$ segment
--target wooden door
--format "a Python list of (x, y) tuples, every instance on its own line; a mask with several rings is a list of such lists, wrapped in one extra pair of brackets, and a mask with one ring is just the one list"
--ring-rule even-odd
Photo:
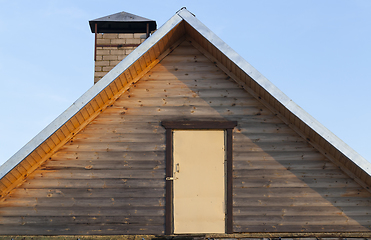
[(173, 130), (173, 175), (174, 179), (173, 188), (173, 208), (174, 234), (191, 233), (225, 233), (225, 165), (225, 130)]

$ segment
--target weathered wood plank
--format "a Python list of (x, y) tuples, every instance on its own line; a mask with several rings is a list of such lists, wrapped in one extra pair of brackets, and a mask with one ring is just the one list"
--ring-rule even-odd
[(75, 142), (71, 144), (67, 144), (60, 148), (60, 151), (72, 151), (76, 152), (83, 151), (104, 151), (108, 152), (113, 151), (144, 151), (142, 152), (151, 151), (157, 151), (162, 150), (164, 151), (166, 146), (164, 141), (163, 141), (159, 143), (148, 143), (144, 144), (128, 142), (124, 143), (120, 142), (112, 142), (108, 143), (104, 142)]
[(92, 198), (90, 197), (73, 197), (69, 198), (67, 197), (59, 198), (39, 197), (32, 197), (14, 198), (13, 196), (0, 203), (0, 207), (65, 207), (116, 207), (114, 208), (123, 207), (129, 207), (133, 208), (137, 207), (156, 206), (165, 206), (165, 199), (162, 197), (148, 197), (144, 198), (140, 197), (133, 198), (125, 197), (115, 197), (115, 198), (107, 196), (107, 197)]
[(308, 215), (304, 217), (300, 216), (293, 216), (279, 215), (275, 216), (273, 215), (268, 218), (264, 216), (242, 216), (236, 215), (234, 219), (236, 224), (241, 225), (255, 225), (259, 224), (264, 225), (270, 225), (270, 226), (278, 224), (281, 225), (303, 225), (308, 226), (324, 224), (330, 225), (351, 225), (355, 226), (360, 225), (371, 225), (371, 219), (366, 216), (355, 216), (349, 217), (342, 215), (333, 215), (323, 216), (318, 215), (312, 216), (314, 215)]
[(51, 170), (47, 170), (37, 169), (33, 174), (34, 177), (39, 177), (59, 179), (64, 178), (80, 179), (103, 178), (108, 178), (106, 177), (113, 178), (146, 178), (161, 179), (165, 177), (165, 173), (164, 169), (105, 169), (101, 170), (97, 169), (71, 169)]
[(321, 196), (313, 197), (268, 197), (264, 196), (254, 197), (249, 197), (247, 201), (246, 198), (236, 196), (233, 200), (234, 202), (234, 207), (237, 208), (241, 206), (282, 206), (280, 207), (302, 206), (357, 206), (361, 207), (366, 206), (370, 206), (371, 202), (371, 199), (362, 197), (341, 197), (343, 198), (335, 197), (327, 197)]
[(164, 226), (147, 226), (127, 224), (91, 224), (93, 225), (81, 224), (56, 225), (50, 226), (45, 224), (43, 225), (6, 225), (6, 227), (0, 228), (0, 234), (7, 235), (17, 233), (17, 235), (40, 235), (40, 233), (44, 233), (44, 235), (110, 235), (137, 234), (164, 234)]
[[(127, 94), (134, 98), (155, 97), (164, 98), (169, 96), (186, 97), (199, 97), (203, 98), (218, 97), (244, 97), (249, 96), (244, 89), (239, 89), (234, 88), (226, 89), (200, 89), (194, 90), (187, 88), (182, 88), (174, 90), (170, 89), (159, 89), (136, 89)], [(179, 79), (172, 76), (168, 76), (168, 78), (172, 78)], [(194, 78), (188, 77), (189, 80)], [(183, 76), (188, 76), (187, 74)]]
[(234, 142), (233, 147), (235, 152), (244, 152), (259, 151), (270, 152), (275, 151), (279, 152), (290, 151), (299, 151), (297, 152), (309, 151), (313, 150), (313, 147), (312, 147), (306, 143), (302, 142), (270, 142), (266, 143), (262, 142), (254, 142), (256, 143), (250, 142)]
[(255, 178), (265, 178), (270, 179), (270, 178), (274, 179), (279, 178), (308, 178), (349, 178), (343, 174), (340, 170), (335, 171), (334, 169), (325, 170), (309, 169), (286, 170), (272, 169), (235, 169), (233, 173), (234, 178), (240, 178), (240, 177), (244, 178), (248, 177)]
[(221, 70), (214, 65), (210, 64), (210, 62), (181, 62), (183, 63), (171, 64), (159, 64), (154, 67), (150, 72), (152, 73), (159, 72), (170, 72), (174, 73), (183, 72), (192, 72), (192, 74), (195, 72), (221, 72)]
[(80, 153), (72, 152), (67, 152), (59, 151), (52, 156), (52, 159), (57, 160), (70, 160), (74, 159), (85, 160), (104, 159), (111, 160), (121, 160), (126, 161), (135, 160), (143, 160), (164, 161), (165, 159), (165, 151), (139, 152), (130, 151), (124, 152), (78, 152)]
[(201, 53), (200, 51), (195, 48), (191, 47), (190, 46), (188, 43), (184, 42), (172, 51), (171, 56), (182, 55), (200, 55), (204, 57)]
[(234, 152), (234, 160), (238, 161), (259, 160), (271, 160), (275, 161), (288, 160), (315, 160), (322, 159), (323, 155), (315, 151), (297, 152), (296, 151), (290, 152), (286, 151), (284, 152)]
[(281, 160), (275, 161), (262, 159), (260, 160), (235, 161), (234, 162), (235, 168), (240, 169), (276, 169), (287, 170), (310, 169), (316, 169), (320, 170), (325, 169), (339, 169), (335, 165), (329, 162), (324, 159), (314, 160)]
[[(81, 142), (86, 143), (93, 142), (97, 142), (112, 143), (110, 142), (119, 143), (123, 143), (134, 142), (138, 144), (147, 143), (161, 143), (165, 141), (165, 136), (155, 133), (147, 133), (143, 134), (139, 133), (131, 134), (133, 133), (111, 133), (95, 134), (91, 134), (87, 132), (82, 132), (77, 135), (71, 141), (78, 144)], [(112, 120), (111, 123), (115, 123)], [(160, 124), (160, 121), (156, 122)]]
[(153, 170), (160, 169), (165, 169), (165, 161), (141, 160), (130, 161), (120, 160), (102, 160), (98, 159), (92, 160), (78, 160), (74, 161), (68, 160), (58, 160), (51, 159), (39, 168), (41, 170), (50, 170), (73, 169), (155, 169)]
[(325, 188), (296, 188), (244, 188), (243, 189), (239, 188), (234, 188), (234, 196), (239, 198), (262, 197), (262, 196), (267, 197), (281, 197), (285, 198), (292, 197), (316, 197), (314, 198), (321, 197), (332, 197), (330, 198), (336, 197), (340, 198), (341, 197), (358, 197), (356, 198), (362, 197), (369, 198), (369, 194), (366, 190), (359, 188), (345, 188), (347, 189), (339, 188), (335, 188), (331, 189)]
[(255, 179), (250, 177), (246, 177), (244, 178), (235, 178), (233, 182), (235, 188), (248, 188), (255, 187), (253, 188), (260, 187), (264, 188), (267, 187), (277, 188), (300, 187), (323, 188), (348, 188), (346, 187), (356, 188), (360, 186), (352, 180), (345, 178), (292, 178), (288, 179), (278, 178), (279, 179), (273, 178), (259, 178)]
[(281, 225), (277, 224), (271, 225), (255, 225), (243, 226), (236, 224), (234, 228), (235, 233), (236, 232), (286, 232), (290, 233), (299, 232), (319, 232), (317, 233), (328, 232), (332, 233), (341, 232), (360, 232), (369, 231), (369, 227), (365, 227), (361, 225), (326, 225), (322, 224), (310, 226), (302, 225)]
[(36, 178), (31, 181), (27, 181), (22, 184), (20, 188), (35, 189), (40, 189), (44, 188), (51, 189), (77, 188), (83, 188), (81, 189), (92, 188), (114, 188), (118, 189), (135, 188), (165, 188), (165, 179), (134, 179), (130, 178), (126, 179), (90, 179), (82, 181), (79, 179), (54, 179)]
[(176, 106), (201, 106), (218, 107), (225, 106), (223, 107), (244, 106), (253, 106), (258, 108), (262, 108), (259, 104), (251, 100), (251, 98), (247, 96), (245, 97), (206, 97), (202, 98), (186, 97), (177, 97), (169, 96), (165, 98), (148, 97), (144, 97), (140, 99), (130, 97), (123, 95), (119, 101), (111, 107), (117, 108), (128, 107), (126, 108), (143, 107)]
[(165, 132), (165, 129), (161, 126), (159, 122), (154, 123), (150, 123), (143, 125), (144, 124), (129, 123), (131, 122), (123, 124), (118, 124), (104, 125), (104, 126), (96, 124), (92, 124), (86, 127), (85, 132), (89, 131), (90, 134), (113, 133), (117, 134), (124, 133), (144, 133), (142, 134), (151, 133), (157, 133), (161, 134)]
[[(140, 112), (141, 116), (151, 115), (155, 114), (167, 116), (168, 115), (178, 116), (178, 120), (181, 115), (194, 114), (199, 114), (203, 116), (211, 115), (219, 116), (225, 113), (226, 115), (235, 113), (239, 111), (239, 115), (255, 115), (255, 110), (253, 109), (236, 107), (229, 109), (212, 109), (200, 107), (199, 108), (193, 107), (183, 107), (179, 109), (171, 107), (157, 108), (147, 107), (143, 107), (143, 110), (131, 109), (125, 109), (121, 110), (121, 114), (132, 114), (136, 111)], [(139, 122), (114, 123), (102, 125), (95, 122), (87, 127), (84, 132), (88, 130), (90, 132), (99, 131), (107, 133), (129, 133), (134, 131), (138, 133), (163, 133), (164, 129), (161, 125), (160, 121), (156, 122), (149, 122), (146, 124)], [(244, 126), (244, 122), (238, 124), (235, 130), (236, 133), (256, 134), (260, 132), (265, 134), (270, 133), (286, 133), (291, 134), (292, 130), (281, 124), (269, 124), (251, 123), (248, 125)], [(311, 150), (314, 149), (305, 143), (305, 146)], [(119, 115), (116, 113), (112, 112), (108, 114), (114, 114)], [(222, 118), (214, 118), (216, 120)], [(304, 145), (302, 142), (300, 146)], [(229, 121), (232, 118), (228, 118)]]
[[(91, 125), (99, 124), (103, 125), (108, 124), (125, 124), (130, 122), (140, 124), (142, 126), (147, 125), (143, 123), (159, 123), (164, 120), (171, 120), (194, 119), (195, 121), (210, 120), (223, 120), (243, 122), (258, 123), (263, 122), (276, 124), (277, 123), (282, 123), (277, 121), (272, 115), (230, 115), (226, 116), (216, 115), (211, 117), (209, 116), (187, 116), (167, 115), (166, 117), (159, 115), (154, 115), (150, 116), (146, 115), (114, 115), (110, 114), (105, 116), (100, 116), (100, 118), (93, 121)], [(263, 139), (264, 137), (268, 137), (263, 134), (270, 134), (271, 137), (274, 138), (275, 134), (267, 133), (259, 132), (261, 133), (250, 133), (246, 132), (241, 136), (245, 136), (261, 134)], [(279, 136), (284, 136), (280, 133), (276, 133), (279, 135), (275, 138), (279, 140)], [(241, 134), (235, 130), (234, 130), (234, 135)], [(289, 137), (293, 134), (291, 133), (284, 133)], [(284, 137), (280, 140), (284, 140)]]
[[(144, 197), (142, 198), (149, 198), (156, 197), (154, 198), (164, 197), (165, 192), (165, 188), (145, 188), (129, 189), (125, 189), (118, 191), (117, 189), (91, 188), (81, 189), (78, 188), (74, 189), (15, 189), (10, 195), (15, 198), (20, 198), (27, 197), (25, 198), (35, 197), (39, 198), (40, 197), (58, 198), (65, 197), (70, 198), (74, 197), (87, 198), (85, 197), (97, 198), (111, 196), (109, 197), (113, 198), (119, 197), (122, 198), (126, 197), (131, 198), (137, 197), (136, 198)], [(4, 211), (8, 211), (8, 208), (0, 210), (0, 213), (4, 216), (6, 215)]]
[(257, 215), (264, 216), (270, 215), (275, 216), (302, 216), (303, 220), (308, 216), (318, 216), (316, 217), (325, 216), (340, 216), (345, 220), (346, 217), (361, 216), (367, 217), (371, 209), (371, 206), (367, 207), (360, 208), (355, 206), (347, 207), (348, 206), (342, 207), (318, 206), (313, 207), (311, 206), (289, 206), (291, 207), (273, 206), (266, 207), (264, 206), (255, 206), (253, 207), (239, 207), (238, 209), (234, 209), (233, 216), (253, 216)]
[(210, 59), (209, 61), (204, 55), (200, 54), (192, 54), (174, 55), (170, 54), (170, 55), (163, 59), (160, 63), (163, 65), (171, 66), (176, 65), (190, 63), (210, 63)]
[[(285, 133), (292, 134), (293, 130), (289, 128), (286, 124), (282, 123), (273, 124), (264, 122), (260, 123), (250, 123), (242, 122), (238, 124), (238, 126), (233, 130), (236, 132), (244, 134), (245, 133)], [(258, 114), (269, 114), (265, 112), (267, 111), (262, 111), (262, 109), (261, 109)], [(253, 111), (249, 114), (252, 114), (257, 113)], [(244, 114), (248, 114), (247, 112)]]
[[(250, 143), (254, 143), (258, 144), (264, 142), (262, 143), (267, 143), (272, 142), (270, 143), (281, 142), (296, 142), (296, 143), (300, 142), (306, 144), (308, 143), (304, 140), (304, 139), (293, 133), (267, 133), (263, 132), (257, 133), (249, 133), (251, 132), (239, 133), (235, 132), (233, 136), (234, 142), (235, 143), (239, 144)], [(262, 121), (262, 117), (253, 116), (251, 117), (246, 119), (246, 121), (252, 119), (254, 120), (249, 123), (257, 121)], [(275, 117), (269, 118), (271, 117), (264, 117), (265, 122), (274, 123)], [(239, 123), (243, 123), (245, 121), (238, 121)]]
[(0, 224), (5, 225), (11, 225), (15, 224), (24, 225), (39, 225), (46, 224), (50, 226), (56, 225), (79, 224), (129, 224), (147, 226), (160, 226), (164, 224), (165, 220), (163, 216), (137, 216), (128, 215), (124, 216), (63, 216), (42, 216), (38, 217), (32, 216), (26, 216), (22, 217), (14, 216), (0, 217)]
[(58, 208), (52, 207), (38, 207), (34, 208), (26, 207), (10, 207), (1, 210), (1, 215), (4, 216), (67, 216), (128, 216), (164, 216), (164, 207), (138, 207), (129, 209), (129, 208), (103, 207), (97, 207), (93, 208), (89, 207), (62, 207)]
[[(150, 115), (163, 115), (161, 116), (174, 115), (179, 117), (182, 116), (198, 116), (213, 117), (236, 115), (269, 115), (270, 113), (266, 112), (262, 112), (261, 110), (254, 107), (246, 107), (232, 106), (227, 108), (225, 107), (191, 106), (187, 106), (173, 107), (169, 106), (155, 107), (143, 107), (137, 108), (123, 108), (119, 111), (114, 108), (110, 108), (105, 111), (105, 114), (109, 115), (110, 114), (118, 116), (123, 115), (140, 115), (145, 116)], [(277, 126), (266, 126), (267, 127), (274, 128), (275, 132), (280, 132), (284, 130), (292, 132), (292, 130), (282, 124), (277, 124)], [(244, 131), (241, 125), (240, 131)], [(260, 126), (265, 127), (265, 125)]]
[(142, 80), (174, 80), (172, 79), (179, 80), (192, 80), (197, 79), (195, 80), (212, 79), (229, 79), (228, 75), (227, 75), (222, 71), (220, 69), (216, 69), (213, 71), (209, 71), (193, 72), (192, 70), (188, 71), (178, 71), (174, 72), (162, 71), (156, 71), (156, 69), (152, 69), (152, 70), (148, 72), (145, 76), (143, 76)]

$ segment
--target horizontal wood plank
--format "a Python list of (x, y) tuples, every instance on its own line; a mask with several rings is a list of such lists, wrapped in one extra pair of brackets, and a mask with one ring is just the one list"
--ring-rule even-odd
[(321, 224), (327, 224), (331, 223), (333, 225), (347, 225), (352, 226), (367, 225), (371, 225), (371, 219), (366, 216), (352, 216), (352, 217), (337, 215), (330, 215), (326, 216), (318, 215), (312, 216), (314, 215), (308, 215), (304, 218), (301, 216), (288, 216), (284, 215), (270, 216), (270, 218), (263, 216), (240, 216), (236, 215), (234, 219), (236, 224), (241, 225), (258, 225), (256, 224), (264, 225), (268, 225), (270, 226), (280, 224), (278, 225), (303, 226), (317, 226)]
[(118, 102), (110, 108), (121, 108), (125, 107), (129, 108), (150, 107), (168, 106), (173, 107), (187, 106), (222, 107), (245, 106), (251, 106), (259, 108), (263, 107), (259, 103), (252, 101), (252, 97), (247, 96), (243, 97), (205, 97), (201, 98), (197, 97), (184, 97), (170, 96), (162, 98), (152, 97), (144, 97), (139, 99), (133, 98), (129, 95), (124, 95), (120, 97), (122, 101)]
[(154, 235), (164, 234), (164, 226), (152, 226), (124, 224), (93, 224), (89, 225), (85, 224), (72, 224), (74, 223), (66, 225), (54, 225), (50, 226), (46, 224), (42, 225), (37, 224), (23, 225), (5, 225), (7, 226), (0, 229), (0, 234), (5, 235), (10, 235), (16, 233), (19, 235), (39, 235), (40, 232), (45, 234), (43, 235), (110, 235), (137, 234), (156, 234)]
[(164, 207), (138, 207), (129, 209), (127, 208), (105, 207), (97, 207), (93, 208), (89, 207), (62, 207), (58, 208), (50, 207), (38, 207), (34, 208), (24, 207), (9, 207), (1, 211), (2, 216), (59, 216), (124, 216), (159, 216), (164, 217)]
[(101, 170), (95, 169), (73, 169), (51, 170), (45, 170), (37, 169), (33, 174), (34, 177), (40, 177), (58, 179), (70, 179), (68, 178), (77, 179), (88, 179), (97, 178), (101, 179), (110, 178), (118, 178), (122, 179), (129, 178), (163, 179), (165, 176), (165, 171), (162, 167), (162, 169), (105, 169)]
[(93, 224), (126, 224), (148, 226), (162, 226), (165, 220), (163, 216), (142, 216), (125, 215), (121, 216), (36, 216), (25, 216), (21, 217), (15, 216), (0, 217), (0, 224), (5, 225), (11, 225), (16, 224), (23, 225), (46, 224), (50, 226), (66, 225), (71, 224), (84, 224), (88, 225)]
[(151, 179), (143, 178), (145, 179), (122, 178), (115, 179), (108, 176), (104, 179), (90, 179), (84, 180), (67, 178), (69, 179), (46, 179), (42, 177), (35, 178), (31, 181), (24, 182), (21, 186), (22, 188), (33, 189), (40, 189), (44, 188), (51, 189), (77, 188), (85, 189), (88, 188), (113, 188), (117, 189), (138, 188), (144, 188), (143, 192), (148, 188), (165, 188), (165, 179)]
[(292, 178), (288, 179), (280, 178), (258, 178), (246, 177), (244, 178), (238, 178), (234, 179), (234, 188), (249, 188), (253, 187), (255, 188), (259, 187), (264, 188), (280, 188), (299, 187), (322, 188), (345, 188), (349, 187), (356, 188), (360, 186), (351, 180), (344, 178)]
[(330, 198), (339, 197), (337, 198), (346, 197), (354, 197), (358, 198), (361, 197), (368, 198), (369, 194), (366, 190), (359, 188), (345, 188), (347, 189), (339, 188), (330, 189), (328, 188), (299, 188), (301, 187), (296, 188), (292, 187), (293, 188), (274, 188), (267, 187), (263, 188), (234, 188), (234, 196), (239, 198), (262, 197), (280, 197), (284, 198), (293, 197), (291, 198), (298, 197), (311, 197), (315, 198), (322, 197), (332, 197)]
[(364, 218), (368, 216), (371, 209), (371, 207), (366, 207), (360, 208), (356, 206), (355, 207), (351, 206), (351, 207), (346, 206), (342, 207), (326, 206), (296, 206), (289, 207), (273, 206), (268, 207), (262, 206), (255, 206), (251, 207), (239, 207), (238, 209), (234, 209), (234, 216), (246, 216), (247, 218), (253, 216), (265, 216), (269, 215), (276, 216), (302, 216), (303, 220), (308, 216), (315, 216), (319, 217), (324, 216), (334, 216), (339, 217), (340, 215), (343, 220), (348, 217), (356, 216), (364, 216)]
[(87, 160), (103, 159), (112, 160), (132, 161), (141, 160), (165, 161), (165, 152), (163, 151), (136, 152), (135, 151), (117, 152), (93, 152), (89, 151), (85, 152), (68, 152), (60, 151), (52, 156), (52, 159), (57, 160), (72, 160), (74, 159)]
[(315, 151), (306, 151), (298, 152), (294, 151), (288, 152), (290, 151), (278, 152), (249, 152), (245, 151), (247, 152), (234, 152), (234, 160), (237, 161), (259, 160), (271, 160), (275, 161), (288, 160), (312, 160), (323, 159), (323, 155)]
[(64, 151), (72, 151), (76, 152), (83, 151), (81, 152), (88, 151), (104, 151), (108, 152), (113, 151), (119, 152), (132, 151), (141, 151), (145, 152), (150, 151), (165, 151), (165, 143), (163, 140), (162, 142), (142, 144), (134, 142), (128, 142), (124, 143), (120, 142), (112, 142), (108, 143), (102, 142), (79, 142), (72, 144), (67, 144), (59, 150)]
[(145, 197), (147, 198), (139, 197), (113, 197), (109, 196), (96, 198), (88, 197), (73, 197), (53, 198), (52, 201), (50, 197), (28, 197), (16, 198), (13, 196), (0, 203), (0, 207), (58, 207), (56, 208), (63, 207), (113, 207), (118, 208), (122, 207), (131, 208), (139, 207), (154, 206), (158, 207), (165, 206), (165, 199), (162, 197)]
[(243, 226), (236, 223), (234, 229), (235, 232), (252, 232), (252, 233), (256, 232), (267, 233), (271, 232), (272, 233), (276, 232), (280, 233), (284, 232), (291, 233), (300, 233), (304, 232), (311, 233), (315, 232), (320, 233), (337, 233), (342, 232), (340, 233), (349, 232), (369, 232), (370, 226), (354, 225), (343, 224), (345, 225), (333, 224), (335, 225), (327, 224), (329, 225), (321, 224), (309, 226), (303, 225), (281, 225), (277, 224), (271, 225), (265, 225), (261, 224), (255, 225)]
[(146, 133), (142, 134), (138, 133), (134, 134), (130, 133), (121, 133), (119, 134), (115, 133), (111, 133), (93, 134), (85, 132), (82, 132), (72, 139), (69, 143), (73, 142), (79, 144), (80, 142), (83, 143), (88, 144), (89, 142), (93, 142), (116, 143), (134, 143), (138, 144), (147, 143), (162, 143), (165, 141), (165, 137), (163, 135), (155, 133)]
[(98, 159), (88, 160), (78, 160), (74, 161), (66, 160), (56, 160), (52, 159), (46, 163), (39, 168), (41, 170), (51, 170), (74, 169), (100, 169), (98, 170), (107, 169), (154, 169), (152, 170), (160, 169), (164, 169), (165, 165), (164, 161), (142, 160), (129, 161), (121, 160), (102, 160)]
[[(125, 189), (121, 189), (121, 190), (109, 188), (87, 188), (83, 189), (77, 188), (67, 188), (63, 189), (62, 188), (58, 189), (15, 189), (11, 194), (12, 197), (17, 198), (29, 198), (33, 197), (52, 198), (59, 198), (64, 197), (71, 198), (76, 196), (86, 198), (86, 197), (97, 198), (110, 196), (112, 199), (117, 197), (122, 198), (132, 198), (136, 197), (137, 198), (141, 197), (145, 198), (149, 198), (156, 197), (154, 198), (164, 197), (165, 192), (165, 188), (147, 188)], [(6, 208), (2, 210), (7, 211)], [(58, 209), (55, 210), (58, 211)]]
[(302, 197), (283, 196), (275, 197), (262, 196), (254, 197), (249, 197), (247, 202), (246, 198), (242, 197), (235, 196), (233, 200), (234, 202), (234, 207), (237, 208), (241, 206), (268, 206), (266, 207), (275, 206), (285, 207), (298, 206), (336, 206), (359, 206), (361, 207), (366, 206), (370, 206), (371, 202), (371, 199), (362, 197), (345, 197), (341, 198), (337, 197), (328, 197), (322, 196), (312, 197), (314, 196)]

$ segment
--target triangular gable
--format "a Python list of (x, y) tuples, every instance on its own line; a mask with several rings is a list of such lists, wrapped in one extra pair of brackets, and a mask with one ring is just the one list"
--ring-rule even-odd
[(190, 36), (196, 46), (200, 46), (200, 48), (207, 57), (211, 59), (233, 79), (242, 85), (248, 92), (254, 96), (278, 116), (287, 124), (321, 152), (338, 165), (349, 175), (365, 187), (371, 186), (371, 168), (369, 163), (362, 157), (302, 109), (277, 88), (189, 12), (185, 9), (181, 9), (149, 38), (136, 49), (74, 103), (63, 113), (0, 167), (0, 189), (3, 196), (18, 184), (62, 146), (96, 117), (103, 110), (113, 102), (134, 83), (143, 76), (176, 46), (180, 44), (186, 35)]

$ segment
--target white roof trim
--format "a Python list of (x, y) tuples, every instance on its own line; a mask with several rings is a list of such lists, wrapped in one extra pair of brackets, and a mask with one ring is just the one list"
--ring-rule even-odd
[(219, 50), (246, 73), (264, 89), (297, 117), (347, 157), (359, 167), (364, 170), (367, 174), (371, 176), (371, 164), (364, 158), (319, 122), (299, 106), (252, 66), (236, 52), (223, 41), (188, 11), (185, 8), (176, 13), (181, 17)]

